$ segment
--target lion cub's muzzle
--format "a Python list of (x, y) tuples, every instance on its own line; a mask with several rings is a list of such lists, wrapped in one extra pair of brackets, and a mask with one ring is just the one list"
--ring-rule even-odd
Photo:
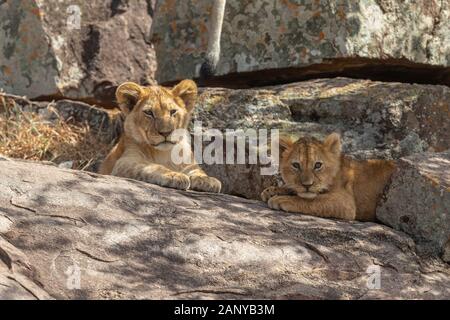
[(158, 133), (162, 136), (167, 140), (168, 137), (172, 134), (173, 130), (168, 130), (170, 131), (159, 131)]
[(164, 150), (168, 150), (170, 149), (179, 142), (176, 138), (177, 137), (173, 137), (174, 130), (168, 130), (166, 131), (159, 131), (158, 133), (160, 137), (160, 141), (153, 146), (157, 148), (157, 149)]
[(169, 130), (171, 131), (161, 131), (157, 133), (164, 139), (160, 142), (160, 144), (164, 143), (175, 144), (177, 143), (175, 141), (171, 141), (173, 140), (171, 136), (173, 132), (173, 130)]

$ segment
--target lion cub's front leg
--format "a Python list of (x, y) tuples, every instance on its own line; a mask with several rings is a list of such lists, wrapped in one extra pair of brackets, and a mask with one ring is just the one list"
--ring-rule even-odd
[(305, 199), (298, 196), (274, 196), (268, 200), (268, 206), (273, 209), (296, 213), (300, 213), (327, 218), (337, 218), (347, 220), (355, 220), (356, 216), (356, 206), (353, 197), (346, 193), (342, 193), (338, 194), (329, 194), (319, 195), (313, 199)]
[(217, 179), (213, 177), (208, 176), (197, 164), (187, 167), (181, 172), (185, 172), (188, 176), (190, 180), (190, 187), (192, 190), (208, 192), (219, 193), (222, 187), (221, 182)]
[(266, 202), (271, 198), (278, 195), (291, 195), (292, 193), (293, 192), (288, 189), (289, 188), (283, 187), (272, 186), (267, 188), (261, 193), (261, 197), (262, 201)]
[(190, 189), (190, 178), (186, 174), (173, 171), (161, 165), (144, 163), (132, 162), (126, 159), (119, 159), (114, 167), (112, 174), (113, 175), (134, 179), (166, 187), (184, 190)]

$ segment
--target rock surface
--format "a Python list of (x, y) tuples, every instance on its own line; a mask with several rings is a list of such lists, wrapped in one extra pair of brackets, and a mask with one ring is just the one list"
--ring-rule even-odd
[[(217, 72), (220, 75), (239, 73), (228, 85), (233, 86), (233, 81), (240, 83), (246, 79), (245, 72), (282, 69), (283, 73), (268, 72), (249, 79), (249, 85), (266, 81), (275, 81), (277, 76), (286, 82), (286, 77), (295, 77), (300, 72), (313, 74), (337, 71), (347, 67), (354, 68), (368, 66), (366, 73), (375, 71), (370, 69), (371, 61), (377, 61), (379, 69), (387, 62), (391, 78), (396, 76), (389, 64), (406, 65), (413, 64), (420, 69), (420, 64), (448, 67), (450, 63), (450, 2), (435, 0), (420, 2), (401, 2), (395, 0), (379, 1), (375, 0), (353, 1), (309, 1), (261, 0), (253, 1), (227, 0), (221, 43), (221, 56)], [(160, 83), (179, 79), (197, 77), (207, 45), (209, 13), (213, 2), (206, 0), (163, 0), (158, 3), (152, 31), (158, 62), (157, 78)], [(437, 76), (436, 72), (445, 72), (446, 81), (450, 85), (450, 73), (442, 69), (429, 72), (428, 77)], [(289, 75), (289, 68), (307, 67), (313, 65), (323, 65), (315, 69), (302, 69)]]
[[(430, 151), (438, 152), (450, 149), (450, 88), (445, 86), (417, 85), (398, 83), (388, 83), (342, 78), (320, 79), (258, 89), (247, 89), (239, 90), (216, 88), (204, 89), (201, 93), (193, 120), (200, 121), (205, 129), (215, 128), (224, 131), (228, 129), (279, 129), (281, 133), (287, 133), (297, 135), (307, 134), (322, 138), (327, 134), (337, 131), (341, 133), (345, 152), (362, 159), (373, 158), (381, 158), (396, 159), (419, 152)], [(219, 178), (224, 182), (224, 192), (256, 199), (265, 187), (274, 183), (274, 177), (260, 176), (260, 165), (204, 165), (205, 170), (210, 174)]]
[(383, 223), (410, 234), (425, 249), (442, 255), (443, 259), (450, 263), (449, 251), (450, 245), (450, 151), (440, 153), (424, 153), (400, 159), (398, 163), (398, 168), (381, 204), (377, 210), (377, 216)]
[[(273, 211), (260, 202), (230, 196), (178, 191), (130, 180), (60, 169), (46, 165), (2, 158), (0, 164), (0, 298), (80, 299), (174, 298), (265, 298), (324, 299), (419, 298), (450, 299), (450, 267), (438, 259), (421, 258), (415, 253), (413, 241), (405, 234), (374, 223), (344, 222)], [(381, 280), (379, 289), (371, 277), (379, 275)]]
[(153, 47), (149, 40), (154, 1), (150, 0), (126, 1), (96, 1), (66, 1), (20, 0), (22, 1), (1, 1), (0, 6), (0, 87), (7, 92), (20, 95), (26, 95), (30, 98), (51, 96), (72, 98), (111, 106), (114, 96), (114, 87), (122, 82), (130, 80), (143, 83), (152, 83), (156, 66)]

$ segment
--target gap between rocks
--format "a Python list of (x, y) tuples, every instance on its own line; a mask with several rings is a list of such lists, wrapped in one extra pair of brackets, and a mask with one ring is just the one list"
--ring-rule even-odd
[[(450, 68), (442, 66), (432, 66), (425, 64), (413, 63), (405, 59), (379, 59), (357, 58), (340, 58), (336, 59), (324, 59), (322, 63), (314, 64), (303, 67), (294, 67), (274, 69), (269, 69), (249, 72), (233, 73), (214, 77), (204, 80), (196, 79), (202, 87), (223, 87), (233, 89), (241, 89), (286, 84), (300, 81), (311, 80), (322, 78), (328, 78), (345, 77), (359, 79), (366, 79), (374, 81), (424, 84), (450, 86)], [(172, 85), (178, 81), (170, 81), (162, 85)]]
[[(425, 84), (450, 86), (450, 68), (442, 66), (433, 66), (411, 62), (405, 59), (380, 59), (358, 58), (339, 58), (337, 59), (324, 59), (322, 63), (314, 64), (308, 66), (271, 69), (247, 72), (239, 72), (216, 76), (208, 79), (194, 79), (200, 87), (220, 87), (232, 89), (244, 89), (292, 83), (302, 81), (326, 78), (346, 77), (357, 79), (365, 79), (374, 81)], [(118, 108), (115, 98), (115, 91), (117, 86), (110, 84), (106, 86), (101, 85), (93, 97), (87, 97), (76, 99), (66, 97), (60, 93), (53, 95), (42, 96), (29, 100), (38, 102), (68, 100), (81, 102), (107, 109), (113, 109)], [(164, 86), (173, 86), (182, 79), (174, 81), (159, 83)]]

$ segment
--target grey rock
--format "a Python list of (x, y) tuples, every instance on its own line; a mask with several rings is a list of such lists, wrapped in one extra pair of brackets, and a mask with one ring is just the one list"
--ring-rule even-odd
[(152, 83), (156, 66), (153, 47), (149, 40), (154, 1), (141, 0), (137, 1), (62, 1), (52, 2), (40, 0), (31, 1), (2, 1), (0, 5), (0, 87), (8, 92), (20, 95), (26, 95), (30, 98), (43, 97), (63, 97), (87, 101), (112, 107), (114, 98), (114, 88), (122, 82), (130, 80), (143, 83)]
[(72, 161), (64, 161), (66, 162), (59, 163), (58, 166), (59, 168), (66, 169), (72, 169), (74, 164), (74, 162)]
[[(259, 77), (250, 78), (248, 85), (270, 80), (286, 81), (286, 77), (297, 77), (299, 72), (296, 68), (290, 75), (288, 69), (302, 67), (301, 72), (310, 76), (330, 72), (338, 72), (347, 66), (352, 69), (368, 66), (366, 73), (370, 72), (371, 63), (375, 62), (380, 68), (391, 69), (390, 77), (396, 77), (391, 66), (396, 64), (414, 68), (418, 73), (423, 65), (448, 67), (450, 63), (450, 3), (446, 1), (432, 0), (425, 3), (390, 0), (382, 1), (373, 0), (355, 1), (305, 1), (257, 0), (253, 1), (227, 0), (221, 43), (221, 55), (217, 71), (217, 75), (232, 75), (230, 86), (248, 76), (247, 72), (260, 71)], [(207, 46), (209, 13), (213, 4), (207, 0), (158, 1), (152, 32), (159, 66), (156, 76), (159, 82), (173, 81), (178, 79), (197, 77)], [(450, 73), (442, 68), (428, 73), (429, 78), (441, 71), (445, 72), (446, 82), (450, 84)], [(275, 69), (281, 69), (281, 73), (274, 73)]]
[(448, 241), (445, 246), (443, 250), (442, 257), (443, 260), (447, 262), (450, 262), (450, 241)]
[(449, 252), (450, 230), (450, 151), (445, 152), (419, 154), (400, 159), (398, 163), (398, 169), (392, 178), (392, 182), (386, 192), (383, 200), (377, 210), (377, 218), (386, 224), (409, 234), (427, 251), (441, 254), (445, 261), (450, 262)]
[[(180, 191), (120, 178), (60, 169), (35, 163), (2, 158), (0, 168), (0, 214), (13, 223), (6, 232), (0, 232), (0, 298), (75, 299), (150, 299), (199, 298), (336, 299), (450, 299), (450, 267), (441, 261), (416, 255), (412, 238), (405, 234), (377, 224), (330, 220), (269, 210), (262, 202), (222, 195)], [(368, 286), (371, 277), (379, 273), (381, 277), (380, 288)]]

